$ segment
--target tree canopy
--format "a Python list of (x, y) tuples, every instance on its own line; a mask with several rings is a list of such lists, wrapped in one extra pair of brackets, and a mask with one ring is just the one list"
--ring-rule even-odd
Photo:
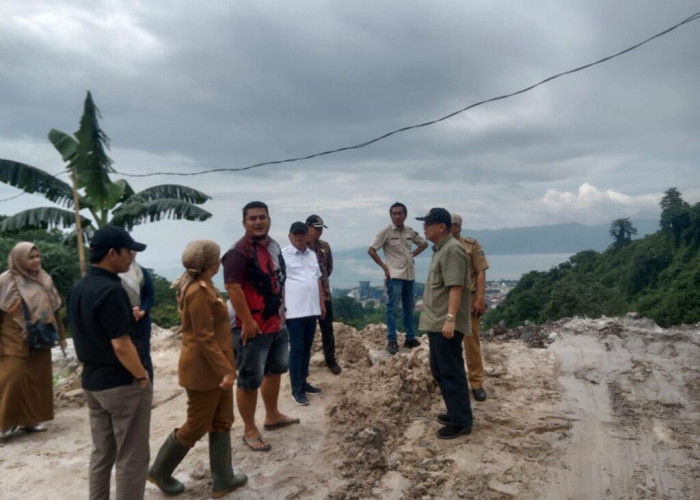
[(586, 250), (571, 256), (568, 261), (545, 272), (530, 272), (522, 276), (515, 288), (510, 292), (501, 306), (487, 313), (484, 319), (484, 327), (489, 327), (500, 321), (511, 327), (529, 320), (537, 323), (578, 315), (597, 317), (602, 315), (613, 316), (635, 311), (653, 319), (662, 326), (700, 322), (700, 203), (690, 206), (675, 187), (666, 191), (661, 203), (661, 228), (657, 233), (632, 241), (633, 228), (627, 219), (618, 219), (612, 223), (610, 232), (615, 241), (604, 253)]

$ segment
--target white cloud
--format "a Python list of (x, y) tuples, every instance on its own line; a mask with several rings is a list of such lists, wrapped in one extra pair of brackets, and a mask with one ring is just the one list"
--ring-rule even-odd
[(587, 224), (595, 224), (607, 222), (617, 218), (634, 216), (642, 214), (647, 215), (658, 212), (658, 205), (661, 198), (660, 193), (631, 196), (609, 189), (601, 191), (590, 183), (580, 184), (577, 193), (548, 189), (545, 194), (539, 201), (547, 213), (558, 219), (565, 218)]

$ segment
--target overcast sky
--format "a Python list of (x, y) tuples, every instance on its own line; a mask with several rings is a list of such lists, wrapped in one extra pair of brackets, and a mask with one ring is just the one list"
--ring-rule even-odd
[[(222, 1), (193, 2), (112, 0), (68, 1), (0, 0), (0, 156), (58, 173), (65, 166), (46, 136), (51, 127), (71, 133), (77, 130), (87, 89), (102, 113), (101, 126), (111, 139), (110, 155), (122, 173), (194, 172), (297, 157), (360, 143), (398, 128), (433, 120), (481, 100), (516, 91), (552, 75), (603, 58), (666, 29), (700, 10), (697, 0), (477, 1)], [(546, 84), (524, 94), (480, 106), (438, 124), (399, 134), (360, 150), (246, 171), (193, 176), (125, 177), (136, 190), (161, 183), (183, 183), (213, 196), (203, 207), (215, 215), (205, 223), (164, 221), (135, 228), (134, 236), (149, 245), (140, 262), (156, 267), (177, 262), (187, 241), (208, 237), (227, 247), (242, 235), (240, 207), (257, 198), (270, 204), (273, 236), (285, 244), (290, 223), (317, 212), (327, 221), (326, 239), (337, 249), (366, 246), (388, 218), (388, 206), (398, 199), (408, 205), (410, 222), (434, 205), (463, 214), (466, 228), (491, 229), (571, 222), (590, 224), (607, 223), (618, 217), (657, 218), (663, 190), (678, 186), (687, 202), (700, 201), (700, 20), (688, 24), (626, 55)], [(0, 202), (0, 215), (49, 203), (38, 194)], [(19, 191), (0, 183), (0, 200)]]

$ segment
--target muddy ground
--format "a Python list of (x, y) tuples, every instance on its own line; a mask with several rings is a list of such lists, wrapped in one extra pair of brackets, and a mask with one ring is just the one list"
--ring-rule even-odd
[[(337, 353), (344, 372), (335, 377), (323, 365), (318, 341), (316, 345), (309, 379), (325, 391), (305, 408), (293, 404), (286, 375), (279, 400), (283, 411), (302, 420), (301, 424), (263, 434), (273, 447), (269, 453), (252, 452), (241, 444), (242, 424), (238, 416), (231, 433), (235, 468), (249, 474), (249, 484), (228, 496), (243, 499), (472, 499), (684, 499), (700, 497), (700, 326), (661, 329), (649, 320), (631, 314), (623, 318), (574, 319), (486, 332), (483, 343), (488, 401), (472, 403), (476, 423), (472, 434), (452, 441), (437, 440), (435, 414), (445, 411), (437, 388), (429, 373), (427, 343), (412, 351), (403, 349), (394, 358), (385, 354), (385, 326), (372, 325), (359, 332), (337, 322)], [(30, 435), (19, 433), (0, 441), (0, 497), (4, 499), (86, 498), (90, 444), (89, 423), (73, 360), (56, 353), (56, 419), (47, 423), (49, 432)], [(178, 333), (155, 328), (152, 344), (156, 374), (150, 443), (153, 456), (168, 433), (185, 419), (185, 392), (177, 385)], [(189, 453), (175, 474), (187, 487), (182, 499), (206, 498), (210, 484), (206, 438)], [(152, 485), (145, 486), (147, 499), (166, 498)], [(260, 402), (257, 414), (261, 422), (263, 409)]]

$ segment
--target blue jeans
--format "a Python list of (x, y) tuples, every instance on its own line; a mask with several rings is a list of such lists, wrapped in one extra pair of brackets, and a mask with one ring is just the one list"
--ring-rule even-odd
[(286, 324), (289, 335), (289, 369), (290, 381), (293, 393), (299, 391), (303, 392), (308, 376), (311, 351), (315, 333), (317, 316), (308, 316), (299, 318), (287, 319)]
[(468, 385), (462, 352), (463, 334), (456, 331), (452, 339), (446, 339), (441, 332), (428, 332), (429, 345), (430, 349), (429, 354), (431, 373), (438, 384), (447, 409), (447, 414), (451, 425), (462, 427), (470, 427), (473, 423), (473, 418), (468, 391)]
[(413, 339), (416, 335), (416, 331), (414, 321), (414, 280), (388, 279), (387, 286), (388, 300), (386, 310), (387, 338), (389, 342), (397, 342), (397, 333), (396, 318), (399, 300), (401, 298), (403, 313), (403, 321), (406, 337), (406, 339)]

